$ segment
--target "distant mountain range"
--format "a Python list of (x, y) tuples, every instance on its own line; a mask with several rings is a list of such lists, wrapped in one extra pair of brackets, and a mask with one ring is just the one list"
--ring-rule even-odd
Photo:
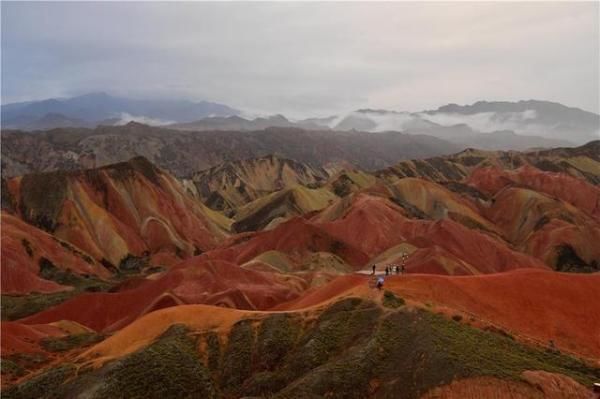
[(105, 93), (93, 93), (64, 99), (50, 99), (39, 101), (6, 104), (1, 106), (2, 128), (16, 128), (26, 130), (44, 130), (57, 127), (93, 127), (100, 124), (112, 125), (123, 124), (134, 121), (157, 125), (179, 122), (188, 122), (207, 117), (238, 115), (239, 111), (224, 105), (205, 101), (197, 102), (182, 100), (139, 100), (112, 96)]
[(494, 102), (480, 101), (470, 105), (447, 104), (436, 109), (418, 112), (408, 112), (368, 109), (360, 109), (344, 115), (296, 120), (289, 119), (282, 115), (276, 115), (251, 119), (242, 117), (240, 111), (225, 105), (202, 101), (197, 103), (180, 100), (136, 100), (110, 96), (104, 93), (94, 93), (67, 99), (53, 99), (31, 102), (2, 105), (2, 128), (31, 131), (52, 129), (59, 127), (95, 127), (99, 125), (123, 125), (132, 121), (154, 126), (167, 126), (172, 129), (188, 131), (202, 131), (219, 130), (242, 131), (262, 130), (271, 127), (292, 127), (310, 130), (325, 130), (377, 132), (398, 131), (414, 134), (427, 134), (459, 144), (494, 150), (522, 150), (531, 148), (565, 146), (583, 143), (600, 138), (600, 115), (552, 102), (533, 100), (514, 102)]

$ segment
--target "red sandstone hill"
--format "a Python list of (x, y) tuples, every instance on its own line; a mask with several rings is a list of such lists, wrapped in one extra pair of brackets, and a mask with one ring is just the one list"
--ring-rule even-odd
[[(546, 267), (539, 260), (514, 251), (507, 243), (498, 238), (467, 227), (448, 219), (435, 221), (410, 219), (404, 216), (402, 209), (384, 198), (364, 195), (355, 198), (348, 208), (334, 220), (318, 223), (323, 229), (341, 241), (357, 247), (373, 257), (394, 246), (404, 243), (411, 244), (412, 248), (429, 249), (429, 255), (442, 251), (463, 262), (460, 268), (436, 268), (434, 273), (451, 274), (467, 274), (490, 273), (526, 267), (542, 268)], [(409, 270), (425, 272), (428, 268), (411, 259), (407, 265)], [(317, 215), (315, 221), (320, 220)]]
[(124, 163), (78, 172), (57, 172), (28, 175), (11, 179), (4, 184), (8, 192), (3, 194), (3, 207), (28, 222), (41, 228), (98, 260), (104, 260), (116, 266), (129, 255), (140, 256), (144, 254), (165, 251), (176, 253), (181, 256), (188, 256), (213, 248), (225, 237), (229, 222), (227, 218), (207, 208), (193, 197), (179, 181), (151, 164), (145, 158), (139, 157)]
[(107, 278), (111, 274), (106, 268), (90, 256), (65, 242), (3, 211), (1, 218), (2, 227), (1, 231), (2, 239), (1, 251), (2, 267), (1, 289), (3, 294), (26, 294), (34, 292), (45, 293), (56, 292), (69, 289), (70, 288), (40, 277), (40, 269), (46, 265), (52, 265), (63, 271), (68, 271), (82, 275), (92, 275), (102, 278)]
[[(449, 276), (425, 274), (411, 274), (403, 276), (391, 276), (385, 279), (385, 288), (404, 298), (432, 306), (451, 314), (460, 314), (465, 320), (471, 317), (479, 322), (486, 323), (522, 338), (546, 346), (551, 339), (560, 348), (593, 359), (600, 359), (600, 303), (595, 300), (597, 288), (600, 283), (600, 274), (575, 274), (533, 269), (521, 269), (508, 272), (473, 276)], [(326, 285), (309, 291), (292, 301), (276, 306), (273, 310), (284, 311), (306, 309), (334, 302), (339, 298), (351, 296), (371, 297), (377, 292), (368, 286), (368, 276), (347, 275), (338, 277)]]
[[(235, 193), (238, 176), (266, 187), (264, 162), (231, 163), (231, 169), (243, 164), (247, 170), (216, 174), (212, 188), (226, 175), (227, 214), (240, 215), (247, 233), (233, 234), (230, 218), (203, 205), (189, 181), (180, 181), (141, 158), (89, 171), (30, 175), (2, 181), (2, 292), (18, 302), (45, 301), (49, 294), (72, 288), (52, 280), (52, 272), (95, 278), (112, 287), (110, 292), (70, 292), (77, 296), (15, 322), (2, 322), (2, 356), (45, 352), (39, 343), (46, 338), (66, 338), (89, 329), (114, 335), (88, 351), (92, 363), (98, 352), (105, 360), (121, 358), (149, 344), (177, 322), (191, 327), (194, 337), (215, 330), (223, 340), (240, 318), (300, 317), (310, 325), (321, 311), (343, 298), (354, 296), (381, 304), (383, 294), (368, 287), (368, 277), (352, 272), (399, 263), (403, 254), (408, 254), (405, 276), (389, 276), (384, 288), (407, 300), (407, 314), (417, 314), (415, 307), (441, 314), (477, 328), (508, 334), (529, 345), (547, 347), (551, 339), (558, 349), (597, 361), (600, 357), (597, 287), (600, 274), (560, 273), (553, 271), (597, 272), (600, 256), (599, 190), (594, 183), (596, 159), (585, 152), (497, 153), (472, 150), (448, 157), (402, 163), (375, 175), (357, 171), (341, 173), (313, 188), (288, 188), (265, 195), (260, 188), (251, 192), (257, 199), (249, 203)], [(445, 385), (442, 392), (498, 392), (498, 381), (464, 380)], [(116, 269), (128, 256), (143, 257), (150, 265), (168, 266), (133, 275)], [(294, 201), (281, 201), (286, 190), (296, 190)], [(526, 374), (533, 379), (566, 377)], [(266, 169), (272, 176), (286, 169)], [(318, 179), (307, 176), (310, 187)]]
[(529, 188), (538, 192), (563, 200), (595, 218), (600, 220), (600, 188), (580, 179), (562, 173), (544, 172), (532, 166), (527, 165), (512, 171), (503, 170), (495, 167), (476, 169), (467, 180), (468, 184), (490, 195), (494, 195), (507, 186), (517, 186)]
[(161, 308), (175, 306), (188, 303), (199, 303), (243, 309), (266, 309), (298, 296), (297, 288), (293, 285), (286, 285), (286, 281), (273, 274), (247, 270), (225, 261), (204, 261), (197, 257), (181, 263), (154, 280), (145, 280), (133, 288), (114, 293), (88, 293), (80, 295), (61, 304), (21, 320), (24, 324), (42, 324), (64, 320), (71, 320), (98, 331), (115, 331), (130, 323), (142, 315)]

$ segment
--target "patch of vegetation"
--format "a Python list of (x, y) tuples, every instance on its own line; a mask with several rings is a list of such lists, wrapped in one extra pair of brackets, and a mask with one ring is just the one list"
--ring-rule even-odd
[(349, 298), (336, 303), (323, 312), (318, 319), (315, 326), (304, 333), (300, 340), (300, 345), (291, 356), (287, 365), (291, 380), (326, 363), (329, 359), (337, 355), (353, 345), (358, 344), (372, 333), (376, 327), (378, 318), (381, 313), (381, 309), (371, 302), (366, 302), (356, 298)]
[(448, 161), (441, 157), (436, 157), (428, 159), (429, 163), (447, 179), (450, 181), (461, 181), (465, 177), (464, 172), (453, 163)]
[(78, 294), (75, 290), (48, 294), (43, 294), (35, 293), (24, 296), (19, 296), (1, 295), (1, 306), (2, 320), (8, 320), (10, 321), (20, 319), (39, 312), (61, 303)]
[(52, 236), (52, 239), (59, 243), (62, 247), (83, 259), (86, 263), (90, 264), (94, 264), (94, 261), (92, 257), (79, 250), (79, 249), (69, 243), (65, 241), (61, 240), (54, 236)]
[(429, 216), (417, 207), (402, 199), (395, 197), (391, 197), (392, 202), (401, 207), (407, 212), (410, 218), (419, 219), (429, 219)]
[(600, 369), (588, 366), (574, 358), (527, 347), (509, 338), (497, 334), (479, 330), (426, 311), (412, 311), (400, 309), (385, 316), (365, 339), (352, 342), (339, 354), (320, 366), (308, 370), (275, 395), (282, 398), (311, 397), (361, 398), (371, 395), (369, 382), (375, 378), (382, 382), (376, 393), (378, 397), (417, 398), (432, 388), (450, 383), (453, 379), (479, 376), (491, 376), (503, 379), (520, 380), (521, 373), (526, 370), (543, 370), (567, 375), (586, 385), (600, 377)]
[(57, 399), (65, 397), (59, 392), (59, 388), (65, 380), (74, 374), (76, 367), (68, 363), (58, 367), (52, 368), (20, 384), (9, 388), (2, 391), (2, 399), (29, 399), (33, 398), (46, 399)]
[(404, 177), (417, 177), (417, 176), (413, 170), (410, 165), (408, 165), (405, 160), (405, 162), (401, 162), (392, 167), (396, 175), (401, 178)]
[(145, 275), (149, 275), (163, 272), (167, 270), (167, 268), (163, 266), (150, 266), (152, 267), (148, 267), (145, 271)]
[(125, 280), (139, 275), (142, 271), (148, 274), (165, 270), (161, 267), (145, 269), (138, 272), (138, 265), (146, 265), (145, 258), (139, 258), (132, 256), (128, 256), (123, 261), (126, 272), (119, 271), (111, 265), (116, 273), (111, 280), (107, 281), (92, 275), (80, 275), (68, 270), (61, 270), (48, 259), (43, 257), (39, 258), (40, 277), (66, 286), (70, 286), (74, 289), (50, 294), (32, 293), (27, 295), (1, 295), (1, 302), (2, 320), (16, 320), (40, 312), (63, 302), (85, 292), (109, 292)]
[(137, 156), (128, 161), (115, 164), (104, 167), (109, 171), (112, 178), (123, 181), (134, 177), (136, 171), (143, 175), (147, 179), (155, 185), (160, 186), (159, 175), (161, 171), (143, 156)]
[(331, 244), (329, 253), (330, 252), (335, 254), (342, 251), (346, 249), (346, 245), (344, 242), (336, 240), (334, 240)]
[(15, 199), (8, 188), (8, 183), (6, 178), (2, 177), (0, 179), (0, 207), (7, 210), (7, 211), (12, 213), (16, 210)]
[(462, 315), (458, 314), (456, 314), (452, 316), (452, 320), (453, 320), (457, 322), (461, 322), (463, 318)]
[(464, 156), (459, 159), (459, 160), (463, 165), (468, 166), (475, 166), (486, 160), (486, 158), (485, 157), (477, 156)]
[(466, 195), (472, 198), (479, 199), (483, 201), (489, 201), (489, 196), (480, 191), (474, 187), (466, 184), (455, 181), (444, 181), (439, 183), (449, 190), (462, 195)]
[(66, 196), (67, 184), (67, 174), (64, 172), (52, 172), (50, 173), (36, 173), (24, 175), (21, 181), (21, 193), (20, 212), (23, 216), (24, 220), (40, 228), (49, 232), (53, 232), (57, 227), (59, 214)]
[(146, 258), (136, 256), (131, 254), (127, 254), (120, 262), (118, 268), (120, 273), (127, 274), (131, 274), (140, 273), (148, 264)]
[(393, 293), (391, 291), (385, 290), (382, 302), (383, 306), (390, 308), (398, 308), (405, 305), (405, 302), (403, 298), (397, 296)]
[(549, 217), (545, 215), (539, 219), (536, 223), (534, 227), (534, 231), (537, 231), (544, 227), (546, 224), (550, 222), (550, 218), (547, 218)]
[(440, 173), (430, 163), (431, 160), (414, 160), (413, 163), (418, 174), (422, 177), (426, 176), (434, 180)]
[(107, 200), (108, 187), (102, 175), (103, 175), (102, 170), (98, 169), (87, 169), (82, 172), (83, 175), (88, 184), (97, 192), (102, 194), (103, 198), (103, 203), (106, 208)]
[(557, 247), (558, 256), (556, 262), (556, 270), (563, 272), (591, 273), (600, 271), (600, 264), (595, 260), (589, 263), (589, 264), (579, 257), (573, 247), (565, 244)]
[(542, 159), (534, 163), (534, 166), (539, 169), (544, 171), (557, 173), (560, 172), (565, 172), (564, 168), (552, 161), (548, 159)]
[(82, 275), (76, 274), (69, 270), (62, 270), (57, 267), (49, 260), (47, 258), (41, 257), (39, 261), (40, 275), (43, 279), (54, 281), (62, 285), (72, 286), (79, 292), (90, 292), (107, 291), (110, 287), (110, 283), (94, 276)]
[(25, 375), (25, 369), (20, 365), (16, 362), (10, 359), (6, 358), (2, 358), (0, 361), (0, 371), (3, 376), (18, 377)]
[(300, 331), (300, 326), (294, 321), (290, 315), (284, 314), (274, 314), (263, 321), (258, 329), (257, 346), (256, 350), (257, 354), (257, 361), (254, 366), (261, 370), (273, 370), (279, 367), (287, 354), (293, 348)]
[(103, 257), (100, 261), (100, 264), (112, 273), (114, 273), (113, 274), (118, 272), (118, 269), (108, 260), (104, 258)]
[(30, 370), (31, 369), (37, 369), (49, 361), (48, 357), (44, 354), (40, 353), (14, 353), (2, 359), (9, 360), (17, 364), (24, 369)]
[(94, 276), (83, 275), (79, 275), (67, 270), (62, 270), (58, 268), (48, 259), (43, 257), (39, 259), (40, 273), (40, 277), (49, 280), (57, 282), (59, 284), (73, 287), (73, 290), (47, 294), (35, 293), (20, 296), (6, 295), (1, 295), (1, 302), (2, 320), (16, 320), (42, 311), (59, 304), (67, 300), (84, 292), (93, 292), (108, 291), (114, 283), (102, 280)]
[(62, 337), (48, 337), (41, 340), (40, 344), (46, 351), (53, 352), (64, 352), (79, 347), (85, 347), (103, 340), (103, 336), (92, 332), (88, 333), (75, 334)]
[(221, 363), (221, 351), (219, 339), (216, 333), (212, 332), (206, 336), (207, 360), (207, 365), (209, 369), (213, 374), (219, 371)]
[(333, 191), (336, 196), (340, 197), (344, 197), (352, 193), (352, 190), (354, 183), (345, 173), (337, 179), (332, 182)]
[(32, 258), (34, 253), (30, 243), (27, 239), (23, 238), (21, 241), (21, 243), (29, 257)]
[(482, 328), (484, 329), (482, 330), (486, 331), (501, 335), (502, 336), (506, 337), (512, 340), (515, 340), (514, 336), (509, 333), (503, 329), (492, 325), (489, 325)]
[(223, 358), (221, 374), (221, 386), (224, 391), (232, 393), (238, 392), (245, 380), (250, 376), (252, 365), (252, 356), (254, 348), (255, 335), (253, 326), (250, 320), (243, 320), (236, 323), (233, 327), (229, 336), (227, 346)]
[(106, 367), (102, 387), (95, 393), (94, 398), (155, 398), (159, 399), (168, 398), (216, 398), (217, 394), (210, 377), (210, 374), (199, 357), (195, 340), (189, 336), (187, 327), (180, 325), (174, 325), (152, 344)]
[(276, 314), (269, 317), (262, 322), (258, 330), (256, 349), (254, 357), (253, 372), (252, 376), (244, 382), (243, 389), (244, 395), (254, 395), (263, 397), (278, 391), (285, 387), (290, 377), (287, 370), (281, 371), (285, 364), (285, 361), (290, 352), (294, 349), (296, 341), (301, 331), (301, 327), (299, 322), (289, 315), (285, 314)]
[(526, 370), (543, 370), (567, 375), (585, 385), (589, 385), (594, 380), (600, 378), (600, 369), (591, 367), (572, 357), (555, 353), (549, 353), (545, 351), (523, 345), (510, 337), (477, 329), (456, 323), (452, 323), (441, 316), (421, 311), (420, 316), (425, 323), (425, 327), (433, 331), (437, 350), (444, 350), (460, 367), (470, 370), (471, 375), (490, 375), (503, 378), (519, 379), (522, 372)]
[[(238, 397), (244, 395), (279, 398), (361, 398), (374, 396), (404, 399), (417, 398), (433, 388), (447, 384), (456, 379), (483, 376), (520, 381), (524, 370), (541, 370), (566, 375), (585, 385), (600, 378), (600, 370), (554, 350), (548, 351), (526, 346), (509, 337), (496, 332), (480, 330), (429, 311), (396, 306), (384, 311), (374, 303), (357, 298), (347, 298), (330, 306), (315, 319), (301, 319), (295, 315), (278, 313), (259, 321), (247, 319), (233, 325), (223, 352), (217, 334), (212, 331), (202, 335), (206, 340), (206, 368), (198, 353), (198, 345), (184, 326), (175, 325), (151, 345), (120, 360), (107, 364), (98, 370), (89, 370), (63, 384), (64, 376), (57, 376), (61, 382), (50, 387), (57, 397), (74, 397), (85, 392), (91, 398), (118, 397), (170, 398), (189, 397)], [(18, 389), (26, 385), (29, 393), (39, 393), (36, 383), (48, 387), (48, 380), (44, 373), (20, 385)], [(388, 296), (394, 303), (401, 298)]]

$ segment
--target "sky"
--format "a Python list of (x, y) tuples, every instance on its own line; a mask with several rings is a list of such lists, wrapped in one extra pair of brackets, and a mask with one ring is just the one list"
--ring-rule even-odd
[(524, 99), (549, 100), (599, 113), (600, 2), (458, 3), (196, 3), (16, 3), (1, 1), (2, 103), (69, 96), (98, 91), (135, 98), (176, 98), (215, 101), (252, 113), (272, 114), (280, 113), (293, 117), (326, 116), (361, 108), (419, 111), (451, 103), (466, 104), (481, 100), (514, 101)]

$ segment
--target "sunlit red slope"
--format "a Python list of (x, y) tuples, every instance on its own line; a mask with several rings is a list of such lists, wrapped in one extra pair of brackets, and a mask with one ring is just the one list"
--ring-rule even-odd
[[(312, 252), (328, 252), (338, 256), (355, 269), (366, 267), (369, 261), (395, 245), (409, 243), (420, 250), (419, 256), (407, 264), (410, 271), (449, 274), (466, 274), (489, 273), (526, 267), (545, 268), (544, 264), (537, 259), (520, 253), (510, 248), (509, 244), (497, 236), (469, 228), (449, 219), (431, 220), (418, 220), (408, 218), (404, 209), (381, 196), (358, 194), (340, 200), (310, 219), (298, 218), (282, 223), (273, 229), (244, 236), (235, 243), (209, 252), (204, 256), (215, 259), (222, 259), (239, 264), (247, 262), (265, 252), (275, 250), (286, 254), (299, 263)], [(426, 262), (418, 261), (425, 256), (430, 259)]]
[(155, 280), (144, 280), (133, 288), (114, 293), (86, 293), (65, 302), (59, 305), (21, 320), (28, 324), (40, 324), (63, 320), (71, 320), (98, 331), (115, 331), (125, 326), (144, 314), (159, 309), (189, 303), (201, 303), (241, 309), (265, 309), (294, 298), (299, 294), (295, 285), (286, 285), (286, 281), (277, 275), (247, 270), (225, 261), (203, 261), (197, 257), (177, 265)]
[[(600, 274), (575, 274), (541, 270), (525, 269), (502, 273), (472, 276), (450, 276), (423, 274), (411, 274), (400, 276), (391, 276), (385, 279), (385, 287), (404, 298), (431, 305), (455, 312), (466, 318), (472, 317), (477, 321), (488, 323), (526, 340), (545, 346), (552, 340), (556, 346), (567, 351), (595, 359), (600, 358), (600, 304), (597, 300), (597, 289), (600, 285)], [(326, 304), (346, 296), (357, 296), (371, 298), (377, 295), (378, 291), (368, 286), (369, 276), (349, 275), (338, 277), (323, 287), (308, 291), (298, 298), (274, 308), (278, 310), (298, 310)]]
[(600, 219), (600, 188), (582, 180), (563, 173), (557, 173), (542, 171), (532, 166), (527, 165), (511, 171), (494, 167), (477, 169), (468, 177), (468, 183), (489, 194), (494, 195), (507, 186), (514, 185), (531, 189), (560, 199), (572, 205), (596, 219)]
[(345, 210), (327, 214), (327, 217), (317, 216), (313, 219), (318, 226), (343, 242), (360, 249), (371, 257), (375, 257), (391, 247), (405, 242), (423, 250), (430, 256), (437, 254), (448, 254), (447, 258), (459, 259), (454, 268), (446, 268), (442, 266), (446, 262), (442, 260), (439, 266), (431, 267), (432, 263), (418, 262), (416, 258), (406, 265), (411, 272), (423, 272), (447, 274), (466, 274), (489, 273), (527, 267), (546, 268), (541, 261), (520, 253), (510, 248), (508, 244), (498, 237), (465, 226), (452, 220), (445, 218), (436, 221), (409, 219), (401, 208), (383, 197), (364, 195), (359, 195), (349, 202)]
[(342, 241), (315, 224), (301, 217), (296, 217), (288, 221), (282, 223), (273, 229), (259, 232), (240, 237), (238, 241), (224, 247), (209, 252), (202, 256), (214, 259), (223, 259), (241, 265), (268, 251), (278, 251), (285, 254), (298, 266), (301, 262), (315, 252), (322, 252), (335, 254), (355, 268), (360, 268), (369, 258), (366, 254), (355, 246)]
[(484, 212), (504, 234), (508, 241), (512, 243), (521, 251), (541, 259), (547, 264), (557, 269), (561, 270), (569, 260), (565, 258), (565, 251), (573, 252), (579, 258), (578, 262), (590, 265), (600, 260), (600, 248), (597, 244), (600, 240), (600, 221), (579, 208), (558, 198), (526, 188), (507, 186), (495, 195), (493, 204), (488, 208)]

